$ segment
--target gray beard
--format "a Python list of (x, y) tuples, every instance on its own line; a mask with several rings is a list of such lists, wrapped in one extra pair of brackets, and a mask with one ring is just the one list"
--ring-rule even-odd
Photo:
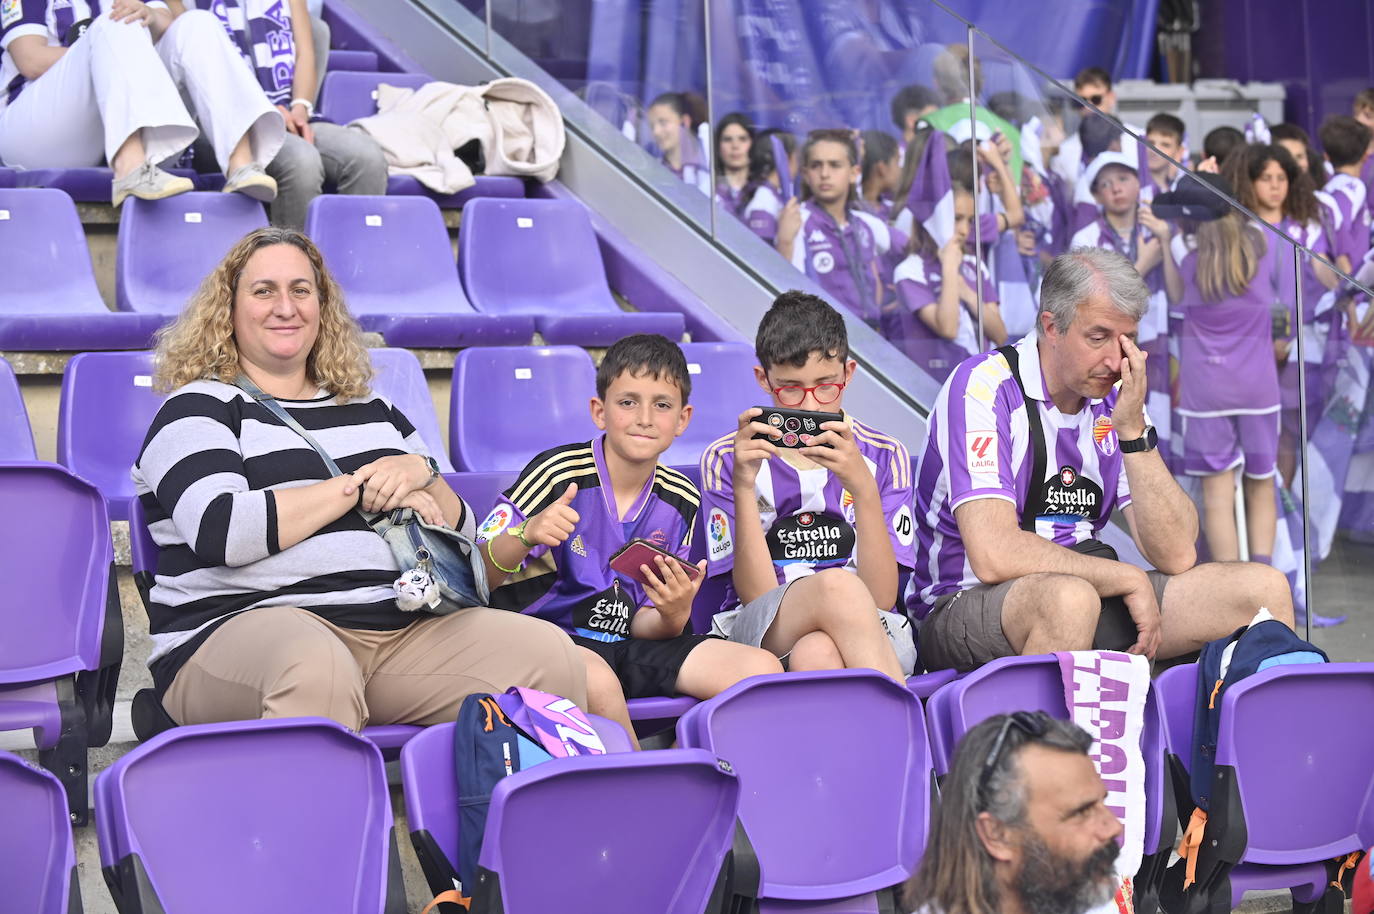
[(1113, 840), (1082, 861), (1074, 861), (1055, 854), (1033, 833), (1027, 832), (1022, 868), (1016, 888), (1024, 914), (1081, 914), (1107, 902), (1113, 897), (1118, 886), (1114, 865), (1120, 849)]

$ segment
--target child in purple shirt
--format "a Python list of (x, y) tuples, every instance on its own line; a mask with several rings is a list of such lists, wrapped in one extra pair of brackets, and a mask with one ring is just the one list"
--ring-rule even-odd
[(1337, 268), (1348, 274), (1358, 267), (1370, 246), (1371, 215), (1367, 189), (1361, 177), (1363, 166), (1369, 154), (1372, 130), (1352, 117), (1331, 116), (1322, 123), (1319, 136), (1326, 157), (1334, 171), (1323, 189), (1330, 200), (1328, 204), (1332, 241), (1332, 250)]

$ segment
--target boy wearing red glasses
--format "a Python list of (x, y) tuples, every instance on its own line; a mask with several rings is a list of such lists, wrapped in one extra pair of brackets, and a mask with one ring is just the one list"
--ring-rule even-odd
[[(873, 668), (902, 683), (916, 661), (907, 620), (887, 612), (897, 600), (898, 566), (915, 564), (911, 468), (906, 447), (845, 414), (844, 421), (826, 422), (808, 447), (782, 447), (782, 431), (758, 420), (763, 410), (755, 407), (740, 415), (738, 429), (716, 440), (702, 455), (701, 476), (709, 576), (729, 575), (722, 611), (716, 615), (712, 633), (771, 651), (791, 670)], [(850, 358), (844, 324), (839, 312), (815, 296), (791, 290), (780, 295), (762, 319), (756, 339), (756, 378), (771, 405), (791, 409), (842, 414), (843, 393), (857, 366)]]

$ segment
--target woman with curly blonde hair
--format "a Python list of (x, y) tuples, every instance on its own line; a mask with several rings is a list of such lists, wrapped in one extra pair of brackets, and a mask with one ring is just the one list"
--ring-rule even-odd
[[(402, 570), (362, 513), (409, 507), (427, 521), (474, 532), (473, 512), (443, 479), (414, 427), (392, 403), (369, 389), (371, 363), (339, 290), (312, 241), (293, 229), (269, 228), (251, 233), (234, 246), (158, 342), (157, 386), (171, 392), (154, 419), (132, 474), (151, 534), (162, 550), (148, 602), (153, 647), (149, 663), (164, 709), (180, 724), (266, 717), (325, 716), (358, 730), (370, 722), (431, 724), (454, 719), (465, 695), (523, 685), (557, 693), (586, 706), (586, 673), (578, 651), (561, 629), (533, 617), (477, 607), (442, 616), (400, 611), (393, 584)], [(273, 398), (330, 456), (342, 472), (335, 477), (312, 445), (261, 401)], [(505, 578), (482, 552), (492, 587)]]

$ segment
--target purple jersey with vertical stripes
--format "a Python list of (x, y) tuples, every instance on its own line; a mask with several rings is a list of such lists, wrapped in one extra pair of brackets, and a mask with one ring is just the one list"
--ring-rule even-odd
[(1359, 178), (1341, 173), (1336, 173), (1325, 183), (1323, 197), (1319, 197), (1326, 206), (1332, 233), (1331, 243), (1333, 256), (1347, 255), (1353, 268), (1359, 264), (1370, 247), (1371, 216), (1366, 186)]
[[(1277, 224), (1279, 228), (1317, 254), (1324, 256), (1330, 255), (1327, 237), (1319, 220), (1314, 219), (1304, 224), (1291, 217), (1286, 216)], [(1298, 322), (1295, 315), (1296, 298), (1294, 292), (1292, 247), (1284, 242), (1275, 242), (1278, 274), (1278, 287), (1283, 299), (1290, 302), (1290, 316), (1294, 318), (1292, 332), (1296, 333)], [(1315, 274), (1311, 258), (1302, 254), (1302, 269), (1303, 323), (1310, 323), (1315, 319), (1319, 303), (1327, 290)]]
[(628, 639), (632, 614), (648, 600), (640, 582), (610, 570), (609, 558), (633, 539), (644, 539), (686, 560), (701, 496), (688, 478), (669, 468), (658, 465), (624, 518), (620, 516), (605, 459), (604, 436), (592, 442), (566, 445), (546, 451), (535, 457), (501, 497), (476, 532), (478, 540), (493, 539), (510, 527), (546, 509), (574, 482), (579, 486), (571, 505), (580, 518), (571, 536), (556, 548), (533, 548), (520, 570), (492, 594), (492, 605), (541, 617), (574, 634), (606, 642)]
[(296, 57), (289, 0), (195, 0), (194, 5), (207, 9), (221, 21), (231, 42), (252, 69), (269, 100), (275, 105), (288, 106), (292, 98)]
[(1171, 251), (1183, 280), (1184, 292), (1178, 306), (1184, 318), (1179, 336), (1179, 414), (1196, 417), (1267, 413), (1278, 410), (1281, 401), (1272, 342), (1273, 306), (1277, 300), (1291, 301), (1292, 293), (1283, 296), (1276, 271), (1276, 244), (1264, 238), (1258, 228), (1249, 224), (1244, 235), (1249, 242), (1263, 248), (1256, 273), (1242, 294), (1212, 302), (1204, 301), (1197, 280), (1198, 258), (1194, 236), (1180, 234), (1171, 241)]
[[(21, 74), (8, 49), (11, 41), (29, 35), (43, 36), (48, 46), (70, 46), (80, 34), (73, 26), (99, 16), (108, 5), (100, 0), (0, 0), (0, 110), (17, 98), (27, 81)], [(150, 2), (154, 8), (165, 9), (167, 4), (161, 2)]]
[[(906, 593), (906, 609), (915, 621), (925, 618), (938, 597), (981, 584), (969, 563), (954, 512), (961, 504), (992, 497), (1012, 503), (1018, 517), (1032, 494), (1030, 436), (1025, 400), (1005, 356), (995, 351), (974, 356), (961, 363), (942, 387), (928, 420), (927, 437), (917, 470), (915, 500), (918, 560)], [(1047, 396), (1041, 370), (1037, 337), (1034, 332), (1017, 343), (1021, 376), (1027, 393), (1038, 408), (1045, 439), (1046, 479), (1040, 481), (1064, 507), (1062, 513), (1037, 517), (1036, 533), (1053, 542), (1068, 547), (1095, 537), (1115, 509), (1130, 504), (1130, 494), (1111, 414), (1118, 394), (1115, 389), (1102, 399), (1085, 401), (1078, 414), (1063, 415)]]
[(845, 227), (841, 228), (829, 214), (813, 202), (800, 204), (802, 224), (793, 245), (792, 264), (818, 283), (830, 296), (871, 325), (878, 322), (884, 282), (883, 256), (892, 248), (892, 237), (886, 223), (858, 209), (848, 210)]
[[(909, 339), (902, 342), (906, 353), (938, 381), (944, 381), (957, 364), (978, 351), (976, 329), (973, 318), (962, 302), (958, 307), (959, 317), (958, 328), (953, 339), (942, 338), (921, 319), (918, 312), (924, 307), (938, 304), (943, 284), (941, 264), (938, 259), (912, 254), (899, 264), (894, 274), (894, 281), (900, 304), (913, 315), (908, 330)], [(965, 254), (960, 270), (964, 279), (972, 288), (975, 281), (981, 281), (983, 302), (998, 302), (997, 292), (985, 265), (971, 254)]]
[[(755, 494), (778, 582), (783, 584), (831, 566), (856, 570), (854, 500), (835, 475), (814, 464), (802, 469), (790, 462), (795, 456), (785, 451), (780, 456), (762, 462), (755, 484)], [(855, 442), (878, 485), (885, 520), (898, 565), (910, 567), (915, 563), (910, 456), (904, 444), (850, 417)], [(729, 574), (733, 567), (736, 531), (733, 486), (733, 432), (714, 441), (703, 453), (701, 464), (703, 507), (709, 576)], [(722, 610), (734, 609), (740, 602), (731, 578), (728, 584)]]

